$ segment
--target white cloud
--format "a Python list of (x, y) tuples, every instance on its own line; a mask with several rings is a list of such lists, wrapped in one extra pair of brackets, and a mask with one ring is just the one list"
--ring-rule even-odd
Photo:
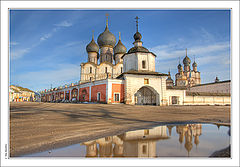
[(72, 41), (74, 42), (69, 42), (64, 45), (64, 47), (70, 47), (78, 45), (86, 45), (81, 41)]
[(13, 41), (11, 42), (10, 43), (11, 46), (19, 45), (19, 43), (14, 41)]
[(199, 38), (202, 38), (205, 42), (209, 41), (207, 42), (214, 41), (215, 41), (215, 39), (214, 35), (208, 32), (205, 28), (201, 27), (199, 32), (198, 32), (201, 37)]
[(14, 50), (10, 52), (10, 56), (12, 60), (18, 59), (24, 56), (24, 55), (30, 51), (30, 48), (26, 48), (24, 49), (20, 49)]
[(71, 27), (73, 24), (70, 22), (65, 20), (65, 21), (60, 22), (62, 23), (55, 24), (53, 25), (60, 27)]
[[(186, 54), (185, 48), (181, 48), (175, 47), (177, 46), (173, 44), (169, 44), (167, 45), (161, 45), (151, 48), (150, 50), (154, 52), (157, 56), (157, 60), (161, 61), (164, 60), (176, 58), (174, 59), (178, 60), (180, 56), (181, 60)], [(230, 49), (230, 44), (227, 42), (218, 42), (220, 43), (216, 43), (209, 45), (203, 45), (193, 46), (189, 48), (188, 49), (188, 56), (193, 58), (193, 55), (195, 55), (198, 57), (204, 56), (206, 55), (210, 55), (215, 52), (215, 53), (218, 52), (226, 51)]]
[(40, 41), (43, 41), (51, 37), (52, 35), (52, 33), (50, 33), (43, 35), (40, 39)]

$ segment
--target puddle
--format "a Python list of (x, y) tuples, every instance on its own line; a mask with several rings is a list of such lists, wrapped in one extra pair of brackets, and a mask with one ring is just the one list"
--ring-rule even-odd
[(230, 145), (230, 128), (226, 126), (219, 126), (211, 124), (183, 124), (181, 125), (172, 125), (158, 126), (151, 129), (146, 129), (126, 132), (120, 135), (113, 136), (109, 136), (102, 138), (65, 147), (38, 153), (28, 155), (24, 155), (24, 157), (109, 157), (107, 158), (114, 157), (163, 157), (208, 157), (214, 152), (225, 148)]

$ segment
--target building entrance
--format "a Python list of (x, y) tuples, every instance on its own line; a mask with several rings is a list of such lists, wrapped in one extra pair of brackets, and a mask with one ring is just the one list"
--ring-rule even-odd
[(154, 89), (150, 87), (145, 86), (141, 88), (135, 93), (134, 97), (135, 99), (135, 104), (138, 105), (157, 105), (157, 100), (159, 95), (158, 94), (155, 89)]

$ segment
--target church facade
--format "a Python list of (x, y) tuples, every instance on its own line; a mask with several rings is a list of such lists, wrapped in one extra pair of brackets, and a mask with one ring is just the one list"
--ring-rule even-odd
[[(142, 37), (141, 33), (138, 30), (138, 18), (136, 17), (137, 28), (134, 37), (133, 47), (128, 50), (121, 41), (121, 36), (119, 33), (119, 39), (116, 45), (116, 37), (110, 32), (107, 18), (105, 31), (99, 35), (96, 43), (93, 35), (91, 42), (85, 47), (88, 54), (88, 61), (81, 64), (81, 79), (78, 84), (67, 85), (49, 90), (46, 90), (41, 93), (42, 97), (42, 101), (53, 101), (57, 102), (64, 101), (87, 102), (110, 103), (119, 103), (143, 105), (159, 105), (161, 106), (175, 104), (183, 105), (186, 104), (191, 104), (191, 102), (186, 102), (186, 89), (176, 89), (179, 87), (185, 87), (200, 84), (200, 72), (197, 71), (197, 65), (195, 61), (192, 65), (194, 70), (190, 70), (190, 64), (191, 62), (186, 53), (186, 56), (183, 61), (184, 67), (183, 71), (181, 64), (178, 65), (178, 72), (175, 77), (176, 77), (175, 86), (170, 74), (166, 74), (155, 71), (155, 63), (156, 55), (143, 46)], [(228, 102), (225, 96), (225, 103)], [(224, 98), (222, 95), (220, 98)]]

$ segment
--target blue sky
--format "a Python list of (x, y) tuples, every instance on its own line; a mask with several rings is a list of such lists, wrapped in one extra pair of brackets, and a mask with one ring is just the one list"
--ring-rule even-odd
[(87, 53), (85, 47), (91, 40), (93, 29), (96, 42), (98, 35), (104, 31), (106, 23), (106, 18), (105, 14), (109, 12), (109, 29), (115, 35), (118, 41), (118, 33), (121, 32), (121, 38), (128, 51), (133, 45), (133, 36), (136, 30), (135, 16), (139, 16), (139, 31), (142, 35), (143, 46), (156, 54), (156, 71), (166, 73), (170, 69), (173, 80), (177, 69), (178, 62), (181, 57), (181, 63), (185, 55), (185, 48), (188, 48), (188, 55), (193, 63), (194, 55), (198, 65), (198, 69), (201, 73), (201, 79), (202, 83), (213, 82), (217, 75), (221, 81), (230, 79), (230, 14), (230, 10), (10, 10), (10, 82), (36, 91), (41, 90), (48, 89), (52, 86), (55, 87), (79, 81), (80, 75), (80, 64), (87, 61)]

